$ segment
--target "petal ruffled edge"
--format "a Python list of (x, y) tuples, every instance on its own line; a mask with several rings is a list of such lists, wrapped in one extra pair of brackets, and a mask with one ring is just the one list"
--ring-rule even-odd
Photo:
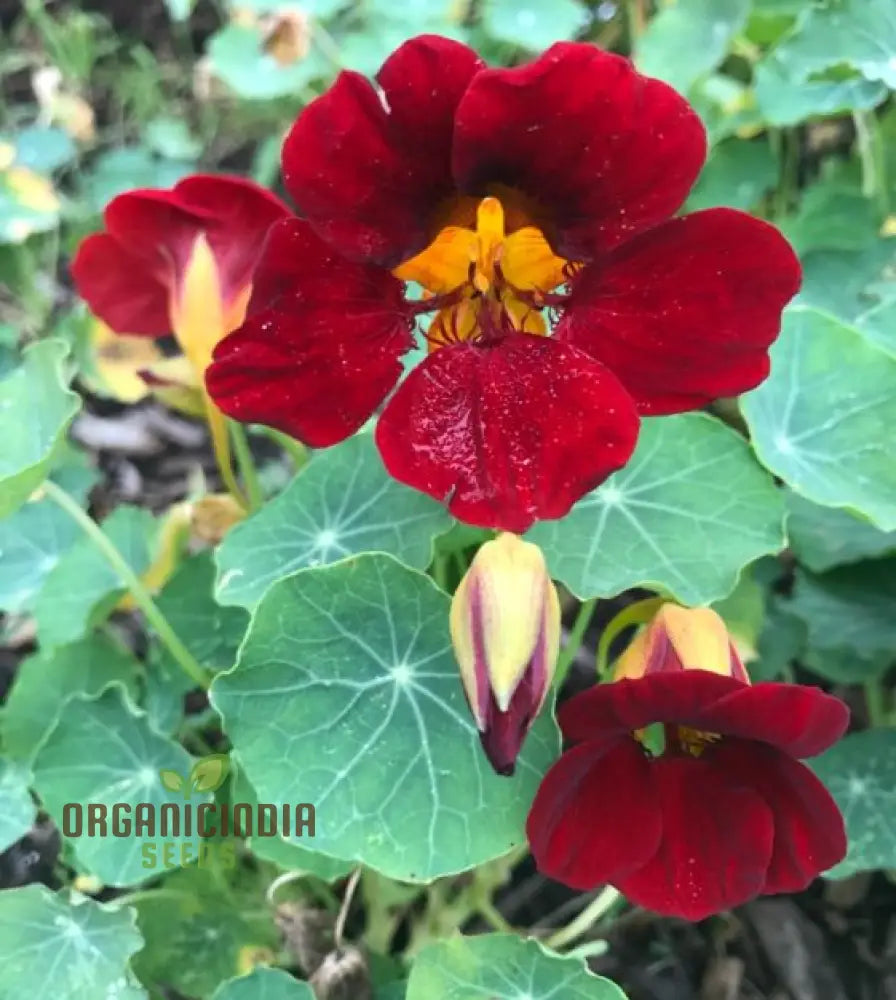
[(272, 193), (249, 180), (235, 176), (198, 174), (182, 179), (172, 190), (139, 189), (116, 196), (103, 212), (106, 231), (88, 236), (80, 245), (70, 268), (78, 291), (96, 315), (117, 332), (161, 337), (172, 330), (170, 303), (179, 279), (188, 265), (197, 235), (204, 233), (214, 254), (225, 304), (237, 299), (250, 281), (269, 227), (290, 212)]
[(563, 517), (573, 504), (628, 460), (638, 435), (638, 420), (632, 403), (610, 372), (574, 349), (548, 338), (515, 334), (494, 345), (458, 344), (440, 348), (424, 360), (399, 387), (379, 420), (375, 436), (386, 467), (395, 478), (444, 502), (457, 518), (470, 524), (522, 533), (537, 520)]
[(540, 206), (544, 216), (534, 220), (548, 235), (556, 252), (568, 259), (587, 260), (672, 215), (682, 205), (706, 158), (706, 135), (699, 118), (686, 100), (665, 83), (639, 74), (628, 60), (587, 43), (563, 42), (553, 45), (533, 62), (509, 69), (487, 69), (475, 76), (458, 107), (453, 154), (454, 174), (463, 193), (486, 194), (497, 184), (522, 191)]
[(802, 758), (816, 755), (838, 740), (848, 727), (849, 711), (841, 701), (815, 688), (775, 682), (764, 682), (751, 686), (732, 678), (701, 670), (692, 669), (674, 674), (656, 674), (596, 686), (569, 699), (558, 710), (558, 722), (566, 738), (575, 741), (599, 739), (601, 735), (635, 731), (655, 722), (666, 722), (769, 744), (794, 757)]
[(842, 860), (847, 850), (847, 840), (843, 817), (828, 790), (808, 767), (774, 747), (735, 739), (722, 741), (712, 748), (713, 763), (737, 780), (755, 790), (763, 799), (773, 813), (775, 827), (773, 849), (762, 893), (801, 892), (820, 874)]
[(545, 774), (531, 807), (527, 821), (527, 835), (538, 870), (543, 874), (570, 887), (586, 891), (608, 882), (616, 882), (646, 864), (659, 848), (662, 832), (650, 762), (634, 739), (625, 738), (608, 745), (583, 744), (566, 751)]
[(740, 394), (758, 385), (769, 372), (768, 348), (780, 332), (782, 310), (799, 289), (802, 270), (793, 249), (775, 227), (734, 209), (716, 208), (675, 219), (649, 230), (579, 273), (555, 336), (576, 346), (612, 370), (636, 400), (642, 415), (659, 415), (695, 409), (716, 398)]
[[(246, 323), (219, 343), (205, 377), (209, 394), (222, 411), (240, 421), (261, 423), (281, 430), (316, 448), (332, 445), (354, 433), (380, 404), (402, 373), (400, 356), (412, 347), (411, 315), (402, 295), (402, 284), (385, 269), (352, 263), (338, 256), (301, 220), (291, 219), (278, 224), (271, 233), (260, 268), (253, 305)], [(256, 301), (258, 293), (269, 296), (273, 306)]]
[(651, 776), (655, 788), (656, 806), (662, 817), (662, 837), (654, 857), (628, 876), (613, 881), (619, 890), (632, 901), (661, 914), (696, 921), (741, 904), (762, 893), (773, 849), (774, 825), (772, 810), (754, 789), (733, 779), (709, 759), (689, 757), (664, 757), (651, 762)]
[(451, 39), (425, 34), (405, 42), (386, 60), (376, 77), (377, 88), (357, 72), (344, 71), (326, 93), (312, 101), (300, 114), (284, 142), (282, 159), (285, 185), (300, 210), (324, 239), (350, 258), (392, 266), (415, 255), (435, 234), (431, 225), (441, 204), (455, 190), (451, 170), (451, 148), (456, 108), (471, 79), (484, 65), (475, 51)]
[(156, 337), (170, 333), (168, 278), (161, 260), (156, 264), (132, 253), (108, 233), (96, 233), (82, 240), (69, 267), (77, 292), (94, 314), (116, 333)]

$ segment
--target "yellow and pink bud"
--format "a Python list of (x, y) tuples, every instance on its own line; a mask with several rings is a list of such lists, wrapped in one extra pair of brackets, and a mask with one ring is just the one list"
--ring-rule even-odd
[(522, 745), (548, 694), (557, 661), (560, 641), (560, 603), (539, 547), (507, 532), (482, 545), (453, 597), (450, 618), (451, 634), (465, 692), (486, 754), (497, 774), (511, 775)]
[(746, 684), (750, 681), (736, 648), (721, 617), (711, 608), (685, 608), (670, 602), (661, 606), (648, 625), (634, 639), (617, 661), (613, 680), (636, 679), (652, 674), (697, 669), (732, 677)]

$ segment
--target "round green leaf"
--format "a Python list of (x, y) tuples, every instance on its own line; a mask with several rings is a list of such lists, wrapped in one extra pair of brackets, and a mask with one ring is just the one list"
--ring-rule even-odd
[(161, 116), (151, 120), (145, 125), (144, 137), (147, 144), (155, 153), (170, 160), (181, 161), (194, 160), (202, 155), (202, 141), (192, 134), (186, 121), (181, 118)]
[(809, 648), (802, 654), (801, 661), (803, 666), (824, 679), (839, 684), (864, 684), (881, 676), (893, 664), (893, 655), (886, 652), (879, 652), (868, 657), (860, 657), (854, 650), (845, 648), (835, 649)]
[(885, 240), (878, 240), (876, 205), (855, 186), (840, 181), (833, 180), (820, 182), (808, 188), (802, 198), (797, 213), (779, 221), (779, 227), (801, 257), (810, 251), (823, 250), (836, 250), (861, 252), (878, 242), (892, 252)]
[(755, 71), (755, 97), (759, 112), (767, 124), (778, 126), (796, 125), (813, 116), (841, 114), (845, 112), (871, 109), (887, 98), (887, 88), (882, 83), (859, 77), (844, 79), (831, 77), (806, 79), (795, 75), (793, 68), (782, 56), (779, 48), (758, 62)]
[(807, 630), (805, 624), (798, 618), (790, 614), (785, 603), (773, 597), (769, 602), (766, 615), (757, 645), (757, 657), (747, 664), (748, 673), (754, 682), (768, 680), (774, 680), (786, 674), (792, 662), (804, 652), (807, 640)]
[(879, 654), (892, 654), (896, 647), (896, 559), (880, 559), (836, 568), (819, 576), (798, 569), (793, 598), (789, 606), (809, 627), (809, 646), (821, 649), (843, 649), (853, 651), (858, 658), (870, 659)]
[(8, 760), (0, 759), (0, 853), (19, 840), (30, 830), (35, 819), (37, 810), (29, 792), (31, 777), (30, 773), (24, 765)]
[(793, 74), (804, 78), (828, 68), (845, 63), (857, 70), (868, 80), (879, 81), (896, 90), (896, 13), (891, 0), (830, 0), (826, 3), (809, 5), (795, 32), (777, 50), (778, 57), (785, 61)]
[(706, 604), (726, 596), (733, 589), (742, 568), (760, 556), (783, 548), (783, 502), (771, 479), (755, 461), (744, 439), (719, 421), (702, 413), (643, 420), (638, 446), (629, 464), (578, 503), (563, 520), (539, 523), (527, 536), (543, 548), (552, 574), (581, 598), (613, 596), (628, 588), (642, 585), (666, 592), (687, 604)]
[(6, 753), (17, 760), (30, 762), (47, 733), (53, 726), (67, 703), (78, 694), (93, 698), (114, 683), (123, 685), (132, 695), (136, 694), (138, 665), (133, 656), (106, 636), (97, 634), (75, 643), (40, 651), (21, 662), (4, 708), (0, 728)]
[(134, 969), (142, 981), (162, 995), (176, 993), (189, 997), (208, 997), (223, 983), (237, 976), (248, 952), (274, 946), (277, 937), (271, 913), (261, 906), (263, 890), (255, 881), (245, 885), (227, 884), (228, 870), (222, 861), (219, 870), (195, 866), (174, 872), (165, 877), (161, 892), (145, 891), (137, 904), (139, 928), (145, 940), (145, 947), (134, 959)]
[(230, 23), (211, 37), (208, 46), (208, 57), (216, 75), (242, 98), (254, 100), (275, 98), (296, 94), (315, 80), (325, 76), (330, 72), (331, 66), (317, 48), (312, 48), (305, 57), (287, 65), (283, 65), (265, 51), (263, 34), (260, 26)]
[[(150, 729), (146, 715), (135, 710), (118, 685), (93, 700), (73, 698), (39, 749), (33, 764), (35, 787), (45, 807), (61, 830), (64, 805), (70, 803), (106, 805), (109, 822), (106, 835), (88, 836), (86, 824), (82, 836), (70, 842), (84, 867), (108, 885), (128, 885), (159, 874), (163, 866), (161, 843), (175, 842), (176, 864), (181, 860), (181, 844), (189, 852), (184, 861), (196, 860), (199, 850), (199, 836), (161, 836), (159, 830), (152, 836), (132, 831), (128, 837), (112, 836), (112, 806), (124, 802), (133, 809), (138, 803), (151, 803), (158, 818), (160, 805), (171, 801), (183, 807), (183, 796), (165, 790), (159, 772), (164, 769), (188, 775), (192, 761), (184, 748)], [(156, 850), (144, 857), (143, 844), (153, 845)], [(209, 799), (200, 795), (193, 798), (194, 806)]]
[(821, 505), (854, 508), (884, 530), (896, 529), (896, 437), (890, 432), (896, 423), (896, 359), (868, 343), (860, 332), (821, 312), (799, 305), (786, 310), (782, 334), (772, 348), (772, 371), (765, 382), (742, 399), (742, 407), (759, 459), (797, 492)]
[(91, 171), (84, 177), (84, 193), (89, 209), (96, 213), (101, 212), (107, 203), (117, 195), (135, 188), (150, 187), (168, 188), (195, 170), (195, 164), (188, 161), (177, 161), (154, 157), (148, 149), (138, 147), (117, 147), (102, 154), (93, 162)]
[(218, 598), (224, 604), (254, 605), (271, 583), (299, 569), (324, 564), (367, 551), (386, 551), (408, 565), (423, 569), (431, 562), (434, 538), (450, 529), (452, 520), (442, 505), (425, 495), (398, 483), (385, 471), (371, 434), (360, 434), (338, 446), (318, 453), (279, 497), (230, 531), (215, 555), (219, 567)]
[[(881, 320), (896, 296), (896, 291), (886, 287), (886, 277), (896, 263), (896, 239), (878, 237), (876, 221), (867, 229), (854, 201), (852, 238), (855, 242), (847, 246), (850, 235), (848, 218), (828, 230), (824, 212), (802, 222), (803, 236), (813, 238), (813, 244), (803, 256), (803, 282), (797, 302), (836, 316), (842, 321), (860, 328), (868, 340), (896, 354), (896, 338)], [(831, 246), (830, 232), (834, 232), (836, 244)], [(861, 224), (856, 226), (856, 216)]]
[(584, 28), (588, 21), (588, 10), (576, 0), (485, 0), (482, 6), (482, 25), (487, 34), (495, 39), (533, 51), (540, 51), (556, 41), (572, 39)]
[(713, 149), (688, 200), (687, 211), (696, 211), (719, 206), (726, 206), (748, 210), (753, 209), (768, 191), (774, 188), (778, 177), (778, 164), (769, 144), (763, 139), (752, 141), (737, 139), (728, 139)]
[[(297, 871), (309, 874), (328, 882), (341, 878), (350, 873), (355, 866), (351, 861), (345, 861), (322, 854), (284, 839), (280, 836), (258, 836), (254, 834), (247, 838), (246, 843), (256, 857), (271, 862), (285, 871)], [(258, 803), (258, 796), (240, 769), (233, 778), (231, 797), (232, 801), (237, 802)]]
[[(185, 561), (165, 585), (157, 599), (157, 604), (177, 634), (197, 659), (204, 665), (214, 670), (229, 669), (235, 662), (237, 649), (248, 627), (249, 615), (241, 608), (220, 606), (214, 598), (215, 568), (210, 553), (203, 552)], [(170, 655), (165, 651), (164, 659), (170, 660)]]
[(7, 142), (15, 147), (15, 164), (43, 174), (51, 173), (73, 162), (78, 157), (78, 150), (73, 139), (66, 131), (58, 127), (30, 126), (16, 132), (0, 135), (0, 142)]
[[(62, 556), (48, 575), (35, 604), (34, 612), (41, 644), (46, 647), (74, 642), (84, 636), (86, 632), (106, 619), (123, 594), (125, 589), (118, 574), (89, 537), (83, 536)], [(155, 520), (149, 511), (135, 507), (118, 507), (102, 524), (103, 530), (134, 571), (139, 575), (151, 564), (150, 540), (155, 531)]]
[(824, 754), (810, 762), (813, 769), (830, 791), (844, 815), (848, 838), (848, 852), (846, 858), (826, 873), (831, 878), (845, 878), (859, 871), (881, 868), (890, 869), (896, 867), (896, 827), (892, 821), (896, 810), (896, 729), (874, 729), (847, 736)]
[(212, 1000), (314, 1000), (314, 994), (308, 984), (297, 980), (281, 969), (258, 967), (247, 975), (238, 977), (221, 984), (214, 994)]
[(798, 560), (814, 572), (820, 573), (839, 565), (853, 563), (865, 558), (879, 556), (896, 551), (896, 531), (883, 532), (868, 522), (843, 509), (819, 506), (794, 493), (787, 495), (788, 516), (786, 524), (790, 545)]
[(3, 960), (0, 964), (0, 996), (11, 999), (26, 996), (52, 997), (68, 1000), (146, 1000), (146, 992), (136, 983), (127, 961), (142, 946), (142, 939), (136, 928), (133, 909), (100, 904), (84, 897), (74, 896), (69, 900), (51, 892), (43, 885), (34, 884), (0, 893), (0, 938), (3, 942)]
[(10, 517), (0, 521), (0, 609), (10, 614), (29, 610), (44, 581), (59, 559), (80, 537), (80, 529), (70, 516), (51, 500), (45, 498), (28, 501)]
[(8, 516), (22, 504), (47, 476), (56, 451), (60, 447), (70, 423), (80, 406), (80, 396), (68, 389), (64, 363), (69, 349), (62, 341), (50, 339), (35, 343), (25, 351), (23, 363), (0, 381), (0, 440), (4, 441), (0, 453), (0, 518)]
[(750, 8), (750, 0), (678, 0), (675, 4), (662, 7), (637, 42), (635, 53), (635, 61), (641, 73), (664, 80), (680, 92), (686, 92), (695, 81), (718, 65), (726, 55), (730, 41), (744, 27)]
[(547, 950), (535, 940), (525, 940), (512, 935), (493, 934), (474, 937), (457, 937), (428, 946), (420, 952), (413, 965), (408, 983), (407, 1000), (515, 1000), (626, 1000), (618, 986), (605, 978), (594, 976), (580, 960), (562, 957)]
[(215, 678), (210, 698), (223, 718), (237, 757), (262, 802), (314, 804), (317, 813), (313, 849), (336, 857), (359, 861), (397, 880), (424, 881), (465, 870), (503, 854), (523, 841), (525, 816), (541, 777), (557, 752), (556, 729), (547, 712), (529, 736), (512, 780), (494, 775), (485, 758), (465, 702), (448, 635), (449, 598), (422, 574), (407, 568), (388, 555), (362, 555), (328, 567), (300, 572), (273, 585), (257, 608), (235, 670)]

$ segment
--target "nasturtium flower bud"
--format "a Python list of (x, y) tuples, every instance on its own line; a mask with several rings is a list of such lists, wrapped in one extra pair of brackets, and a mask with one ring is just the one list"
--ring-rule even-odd
[(614, 673), (614, 680), (636, 679), (653, 674), (698, 669), (730, 677), (748, 684), (749, 678), (723, 620), (715, 611), (709, 608), (687, 608), (669, 603), (662, 605), (647, 627), (637, 635), (617, 661)]
[(497, 774), (512, 775), (520, 748), (546, 697), (556, 665), (560, 639), (560, 603), (540, 548), (508, 532), (482, 545), (453, 597), (450, 618), (451, 635), (466, 696), (477, 725), (485, 752)]

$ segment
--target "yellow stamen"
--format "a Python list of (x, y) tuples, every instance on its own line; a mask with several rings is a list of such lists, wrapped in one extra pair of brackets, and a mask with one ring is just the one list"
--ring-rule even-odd
[(700, 731), (689, 727), (679, 726), (677, 730), (678, 741), (681, 748), (694, 757), (700, 757), (708, 746), (721, 740), (721, 735), (715, 733)]
[(532, 225), (519, 225), (519, 213), (512, 215), (519, 227), (508, 233), (504, 207), (498, 197), (486, 196), (476, 205), (475, 230), (457, 225), (446, 225), (425, 250), (398, 266), (393, 272), (400, 280), (417, 282), (431, 295), (456, 297), (442, 309), (433, 322), (428, 335), (430, 350), (452, 343), (474, 339), (482, 328), (499, 329), (509, 327), (524, 333), (544, 335), (548, 329), (539, 311), (543, 300), (539, 297), (566, 282), (567, 261), (555, 255), (541, 231)]

